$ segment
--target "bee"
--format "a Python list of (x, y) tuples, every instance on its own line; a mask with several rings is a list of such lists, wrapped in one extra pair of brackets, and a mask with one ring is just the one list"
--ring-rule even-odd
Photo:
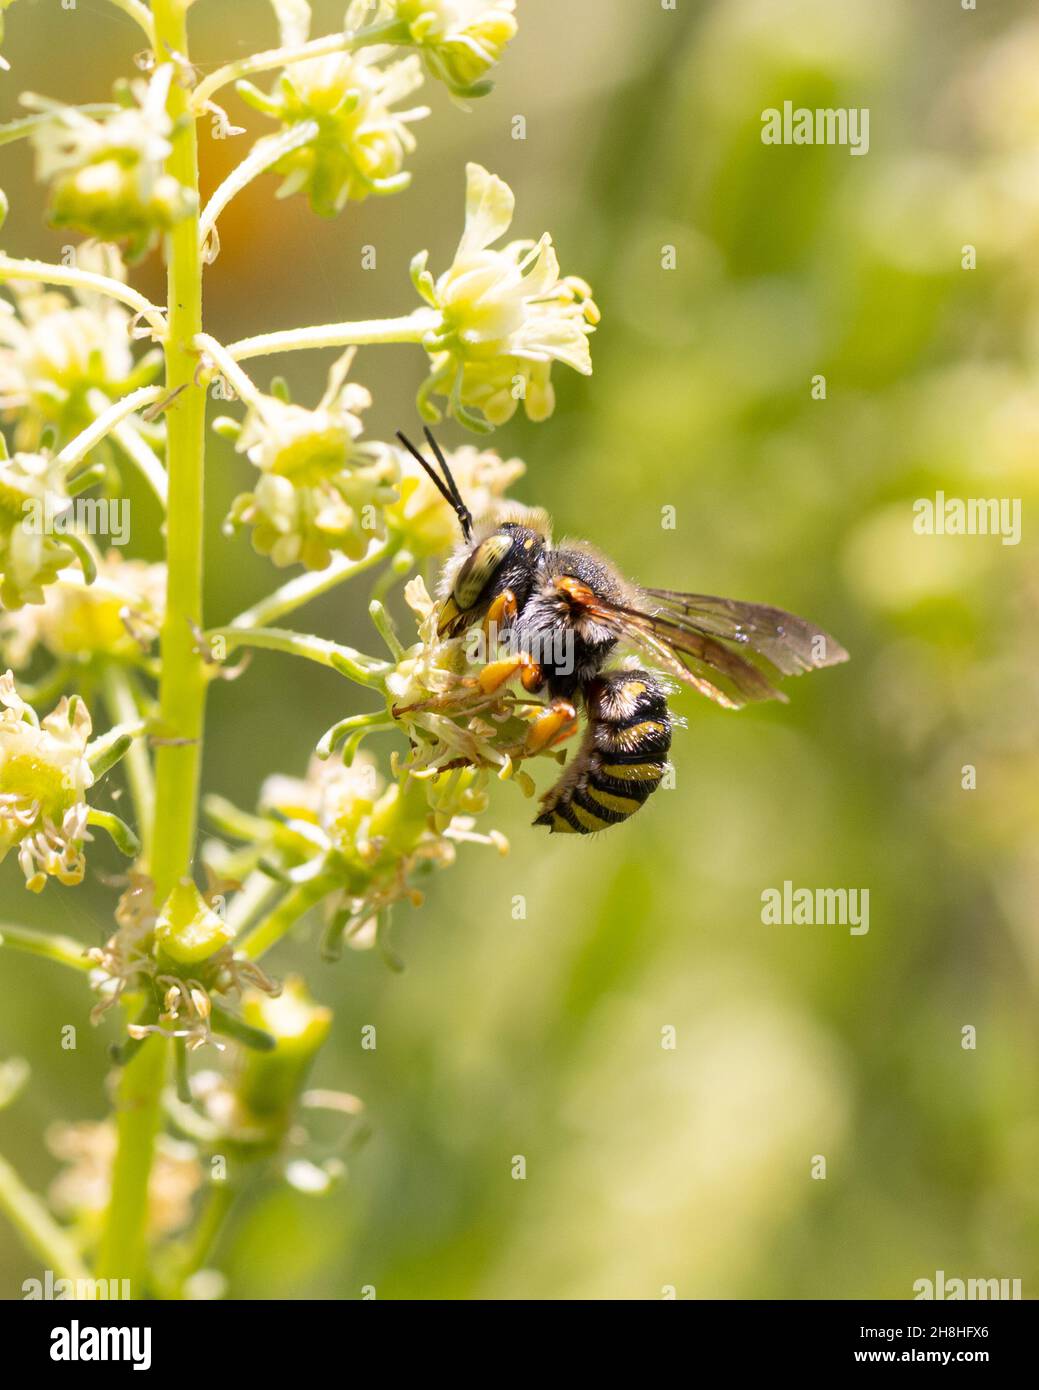
[(772, 680), (844, 662), (849, 653), (820, 627), (775, 607), (632, 584), (591, 545), (574, 539), (553, 544), (548, 513), (516, 505), (477, 526), (462, 498), (438, 443), (424, 430), (443, 477), (401, 432), (397, 437), (425, 471), (458, 518), (463, 539), (443, 568), (439, 588), (438, 633), (453, 638), (477, 624), (507, 635), (512, 656), (485, 666), (480, 681), (486, 691), (518, 674), (525, 691), (548, 696), (531, 725), (526, 752), (550, 749), (577, 730), (581, 710), (586, 718), (583, 739), (560, 779), (544, 796), (535, 823), (555, 833), (589, 834), (617, 825), (638, 811), (665, 777), (676, 720), (667, 704), (672, 682), (638, 665), (608, 666), (618, 647), (630, 649), (669, 676), (728, 710), (761, 700), (787, 700)]

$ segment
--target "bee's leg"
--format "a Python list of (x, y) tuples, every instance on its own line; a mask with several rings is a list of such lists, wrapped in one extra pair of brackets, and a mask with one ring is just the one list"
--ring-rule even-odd
[(526, 738), (524, 752), (530, 755), (540, 752), (572, 735), (577, 729), (577, 713), (573, 704), (563, 698), (556, 698), (537, 713), (532, 720)]
[(528, 655), (520, 653), (515, 655), (490, 662), (485, 665), (476, 679), (481, 690), (486, 694), (492, 694), (518, 673), (522, 673), (521, 682), (526, 690), (533, 691), (538, 690), (545, 681), (540, 666)]
[(489, 641), (491, 632), (499, 632), (514, 619), (518, 611), (518, 605), (515, 595), (511, 589), (505, 589), (492, 602), (485, 617), (483, 624), (483, 632), (485, 639)]

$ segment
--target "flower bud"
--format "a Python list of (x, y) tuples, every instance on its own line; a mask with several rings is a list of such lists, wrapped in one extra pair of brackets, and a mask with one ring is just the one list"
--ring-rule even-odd
[(192, 879), (182, 879), (175, 887), (161, 908), (155, 924), (155, 942), (161, 953), (177, 966), (197, 966), (206, 961), (231, 941), (234, 931), (215, 910), (206, 903)]
[(236, 1089), (238, 1100), (252, 1116), (268, 1120), (282, 1116), (287, 1127), (315, 1057), (331, 1031), (332, 1011), (314, 1002), (300, 977), (290, 976), (277, 997), (249, 990), (243, 998), (242, 1015), (244, 1022), (274, 1038), (277, 1044), (272, 1051), (244, 1051)]
[(287, 154), (273, 166), (273, 172), (285, 175), (278, 197), (306, 192), (314, 211), (327, 218), (339, 213), (348, 200), (361, 201), (371, 194), (393, 193), (406, 186), (411, 176), (403, 171), (404, 158), (416, 145), (409, 124), (430, 114), (425, 106), (398, 112), (391, 108), (422, 84), (421, 65), (416, 55), (381, 66), (388, 50), (382, 47), (304, 60), (285, 69), (275, 92), (266, 95), (247, 82), (237, 84), (243, 99), (260, 111), (279, 120), (285, 130), (309, 120), (317, 123), (317, 138)]
[(123, 109), (95, 120), (74, 107), (33, 97), (30, 104), (49, 112), (53, 117), (33, 133), (38, 178), (51, 183), (51, 216), (56, 225), (74, 226), (105, 241), (126, 241), (128, 258), (137, 259), (155, 243), (159, 236), (192, 211), (195, 195), (166, 173), (164, 165), (171, 152), (172, 123), (165, 107), (175, 66), (167, 61), (156, 69), (148, 83), (136, 82), (118, 93)]

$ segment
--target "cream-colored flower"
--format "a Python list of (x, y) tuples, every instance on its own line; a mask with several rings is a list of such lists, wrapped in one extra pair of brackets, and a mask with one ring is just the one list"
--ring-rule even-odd
[(103, 240), (125, 242), (130, 260), (145, 254), (161, 234), (191, 212), (195, 195), (164, 170), (164, 164), (171, 151), (172, 123), (165, 107), (175, 71), (173, 62), (158, 66), (147, 83), (139, 80), (116, 93), (124, 108), (113, 114), (94, 119), (75, 107), (32, 95), (23, 96), (23, 103), (36, 110), (50, 112), (53, 118), (33, 132), (37, 178), (51, 184), (50, 218), (55, 225), (76, 227)]
[[(66, 1165), (52, 1183), (48, 1194), (56, 1210), (90, 1230), (99, 1227), (110, 1200), (112, 1168), (117, 1150), (116, 1127), (111, 1120), (56, 1124), (47, 1132), (47, 1145), (53, 1155)], [(191, 1218), (193, 1197), (202, 1184), (202, 1171), (194, 1146), (159, 1134), (154, 1164), (149, 1178), (147, 1222), (151, 1237), (167, 1235), (184, 1227)]]
[[(431, 863), (444, 867), (454, 862), (456, 842), (470, 840), (505, 847), (497, 832), (483, 835), (473, 831), (471, 816), (462, 815), (462, 796), (439, 814), (425, 781), (404, 773), (387, 785), (368, 754), (357, 752), (348, 767), (336, 758), (313, 758), (305, 779), (276, 776), (265, 781), (260, 798), (261, 818), (245, 817), (233, 807), (211, 800), (207, 807), (210, 820), (226, 835), (247, 840), (250, 848), (235, 859), (238, 869), (248, 872), (262, 859), (268, 868), (275, 864), (289, 881), (309, 886), (323, 905), (326, 920), (325, 953), (336, 956), (345, 937), (355, 948), (375, 945), (378, 924), (385, 925), (392, 907), (404, 900), (417, 907), (423, 899), (410, 878), (422, 864)], [(469, 798), (464, 810), (483, 809), (479, 796)]]
[[(371, 812), (385, 785), (373, 757), (360, 751), (348, 767), (336, 760), (312, 759), (305, 779), (276, 774), (265, 779), (258, 802), (262, 814), (274, 814), (281, 818), (289, 831), (298, 834), (298, 850), (300, 863), (311, 857), (316, 846), (337, 853), (348, 861), (354, 857), (362, 825)], [(288, 842), (282, 838), (282, 847), (287, 848)]]
[(74, 536), (66, 530), (64, 520), (72, 503), (66, 487), (65, 470), (50, 457), (40, 454), (17, 453), (9, 459), (0, 436), (0, 606), (8, 610), (17, 610), (25, 604), (41, 604), (44, 600), (44, 587), (54, 582), (59, 572), (83, 558)]
[(506, 45), (516, 34), (515, 0), (395, 0), (394, 15), (407, 26), (409, 37), (418, 46), (431, 75), (442, 81), (458, 96), (473, 97), (485, 94), (491, 85), (485, 80), (488, 72), (501, 58)]
[(393, 50), (385, 46), (372, 46), (353, 53), (339, 53), (294, 63), (283, 71), (275, 91), (267, 95), (248, 82), (239, 83), (239, 92), (249, 104), (289, 128), (308, 120), (318, 123), (317, 138), (284, 156), (272, 169), (285, 177), (277, 195), (282, 198), (305, 191), (315, 212), (328, 218), (338, 213), (348, 200), (361, 201), (371, 194), (389, 194), (406, 187), (411, 177), (403, 168), (405, 157), (416, 147), (409, 125), (429, 114), (428, 108), (393, 109), (422, 84), (421, 61), (414, 55), (393, 62), (387, 61)]
[(428, 419), (440, 418), (431, 396), (447, 397), (449, 413), (478, 430), (508, 421), (522, 399), (529, 419), (542, 421), (553, 412), (555, 401), (550, 375), (553, 362), (560, 362), (587, 376), (592, 370), (588, 338), (600, 318), (587, 284), (575, 277), (561, 278), (557, 258), (548, 232), (538, 242), (514, 241), (499, 249), (491, 249), (511, 225), (515, 201), (509, 186), (476, 163), (467, 164), (466, 224), (451, 267), (435, 280), (426, 267), (428, 252), (419, 253), (411, 266), (416, 289), (441, 314), (441, 323), (424, 338), (432, 369), (419, 394), (419, 406)]
[[(161, 352), (156, 349), (135, 362), (131, 346), (131, 316), (128, 310), (109, 297), (78, 290), (69, 295), (36, 284), (7, 284), (13, 302), (0, 301), (0, 413), (15, 421), (15, 441), (20, 449), (38, 450), (44, 430), (53, 426), (60, 446), (94, 420), (98, 411), (87, 400), (91, 392), (98, 392), (111, 401), (153, 380), (161, 363)], [(77, 258), (78, 267), (125, 281), (125, 269), (114, 247), (96, 244), (82, 248)]]
[[(402, 536), (408, 549), (417, 556), (436, 555), (452, 547), (459, 539), (458, 519), (427, 475), (407, 453), (403, 458), (399, 500), (386, 509), (386, 519), (391, 529)], [(464, 445), (448, 455), (449, 466), (465, 503), (474, 517), (482, 520), (495, 512), (511, 484), (525, 472), (525, 464), (517, 458), (502, 460), (497, 452)]]
[(97, 657), (130, 661), (139, 660), (157, 638), (165, 610), (166, 565), (125, 558), (114, 549), (102, 557), (94, 583), (87, 585), (80, 570), (62, 569), (46, 592), (46, 601), (5, 615), (0, 622), (5, 657), (16, 669), (25, 666), (40, 645), (57, 659), (90, 659)]
[(49, 875), (70, 886), (81, 882), (86, 868), (82, 845), (88, 837), (86, 792), (95, 780), (85, 753), (91, 732), (91, 718), (82, 700), (64, 698), (42, 722), (18, 694), (10, 671), (0, 679), (0, 863), (17, 845), (19, 862), (30, 891), (41, 892)]
[[(390, 712), (410, 741), (410, 752), (401, 767), (420, 778), (438, 778), (443, 774), (468, 770), (474, 776), (455, 780), (459, 791), (467, 793), (467, 812), (483, 808), (489, 770), (503, 780), (514, 776), (528, 796), (533, 793), (533, 781), (519, 769), (527, 728), (523, 715), (538, 707), (530, 699), (516, 697), (506, 685), (486, 691), (479, 682), (480, 669), (498, 653), (473, 653), (466, 637), (444, 638), (437, 632), (439, 607), (430, 596), (420, 576), (405, 586), (405, 600), (418, 619), (419, 641), (407, 650), (384, 680)], [(442, 795), (446, 784), (430, 788), (431, 803), (443, 810)], [(469, 659), (475, 654), (481, 658), (476, 663)]]
[(368, 390), (345, 379), (354, 353), (348, 351), (330, 371), (327, 389), (316, 409), (310, 410), (272, 396), (260, 396), (250, 404), (236, 446), (262, 473), (253, 491), (235, 498), (227, 522), (229, 529), (243, 524), (252, 528), (254, 548), (280, 566), (300, 563), (309, 569), (325, 568), (336, 550), (356, 559), (364, 555), (372, 539), (385, 535), (384, 508), (397, 497), (397, 451), (383, 444), (358, 442), (363, 426), (360, 414), (372, 403)]

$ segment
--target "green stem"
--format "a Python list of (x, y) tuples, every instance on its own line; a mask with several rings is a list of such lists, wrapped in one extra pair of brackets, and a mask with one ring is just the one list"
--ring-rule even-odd
[[(202, 329), (202, 282), (197, 213), (178, 222), (170, 235), (167, 254), (169, 331), (165, 347), (167, 393), (179, 392), (167, 411), (168, 522), (167, 527), (168, 594), (166, 616), (161, 635), (160, 721), (163, 740), (156, 755), (156, 811), (152, 839), (152, 876), (161, 902), (190, 867), (195, 845), (206, 679), (193, 634), (202, 624), (202, 552), (203, 530), (205, 389), (194, 381), (198, 358), (193, 342)], [(166, 170), (198, 198), (197, 134), (186, 89), (175, 81), (170, 88), (168, 109), (175, 131)], [(187, 57), (186, 0), (156, 0), (154, 12), (159, 47)]]
[(251, 357), (304, 349), (388, 344), (421, 343), (425, 335), (442, 327), (442, 314), (431, 308), (421, 308), (406, 316), (374, 320), (320, 325), (259, 335), (226, 345), (225, 351), (238, 362)]
[(212, 1182), (207, 1190), (202, 1209), (185, 1251), (177, 1277), (177, 1293), (182, 1296), (184, 1285), (189, 1277), (201, 1268), (212, 1250), (237, 1196), (237, 1187), (228, 1180)]
[(371, 547), (363, 558), (355, 561), (337, 554), (325, 569), (299, 575), (290, 580), (249, 609), (236, 616), (229, 626), (238, 629), (250, 629), (267, 626), (318, 596), (393, 556), (403, 542), (401, 537), (391, 537), (384, 544)]
[(147, 6), (140, 0), (110, 0), (113, 4), (136, 22), (143, 31), (153, 49), (157, 47), (157, 39), (155, 26), (152, 15)]
[(41, 1198), (25, 1186), (18, 1174), (6, 1160), (0, 1157), (0, 1206), (23, 1239), (27, 1247), (38, 1255), (46, 1269), (52, 1270), (56, 1277), (78, 1281), (89, 1280), (89, 1273), (81, 1258), (78, 1248), (67, 1231), (56, 1222)]
[(192, 95), (192, 105), (196, 115), (202, 114), (215, 92), (228, 83), (246, 75), (359, 48), (372, 43), (403, 41), (406, 37), (406, 26), (391, 22), (352, 34), (335, 33), (312, 40), (300, 45), (284, 46), (254, 54), (226, 65), (213, 72), (196, 87)]
[(50, 284), (107, 295), (132, 309), (151, 325), (158, 337), (165, 335), (166, 327), (161, 310), (132, 288), (107, 276), (82, 270), (74, 266), (65, 267), (33, 260), (26, 260), (0, 255), (0, 282), (11, 279)]
[[(196, 833), (198, 791), (206, 681), (201, 659), (195, 648), (194, 630), (201, 626), (205, 390), (194, 381), (197, 357), (192, 343), (201, 329), (202, 266), (198, 252), (198, 210), (178, 222), (167, 239), (168, 331), (165, 341), (166, 390), (173, 398), (167, 413), (168, 516), (167, 527), (167, 612), (161, 635), (160, 717), (166, 739), (156, 756), (155, 812), (150, 834), (151, 872), (159, 902), (191, 868)], [(150, 1036), (125, 1066), (120, 1077), (116, 1150), (109, 1203), (98, 1261), (101, 1276), (131, 1279), (131, 1289), (139, 1294), (148, 1264), (147, 1217), (148, 1191), (169, 1051), (167, 1039)], [(174, 126), (166, 171), (198, 200), (197, 129), (189, 111), (189, 93), (179, 82), (172, 83), (166, 108)], [(186, 63), (188, 51), (186, 16), (189, 0), (155, 0), (153, 11), (157, 51), (177, 53)]]
[(332, 885), (327, 877), (319, 876), (309, 882), (297, 887), (285, 897), (275, 910), (237, 944), (238, 950), (248, 958), (256, 960), (273, 948), (304, 915), (326, 895)]
[[(0, 146), (31, 136), (35, 131), (57, 122), (58, 114), (53, 108), (25, 116), (0, 126)], [(113, 103), (94, 103), (77, 106), (75, 110), (83, 116), (92, 117), (102, 117), (118, 114), (121, 108)]]
[[(135, 812), (135, 821), (142, 845), (140, 867), (142, 872), (147, 872), (150, 859), (150, 843), (155, 804), (155, 788), (150, 753), (144, 740), (135, 738), (125, 756), (126, 778)], [(102, 693), (112, 722), (117, 725), (130, 724), (140, 717), (136, 699), (125, 670), (114, 662), (106, 663), (102, 678)]]
[(375, 684), (379, 675), (389, 669), (387, 663), (377, 661), (343, 645), (308, 634), (273, 628), (256, 628), (244, 629), (226, 627), (212, 630), (205, 635), (210, 645), (219, 638), (226, 642), (226, 655), (243, 646), (278, 651), (306, 659), (338, 671), (358, 683), (367, 686)]
[(43, 957), (80, 971), (88, 971), (93, 968), (91, 963), (85, 956), (83, 943), (62, 935), (45, 933), (24, 927), (3, 923), (0, 927), (0, 946), (6, 946)]
[(56, 457), (55, 463), (70, 468), (77, 464), (128, 416), (157, 400), (162, 394), (162, 388), (155, 386), (141, 387), (113, 404), (106, 403), (92, 423), (73, 438)]
[[(142, 475), (164, 510), (167, 500), (167, 480), (166, 471), (161, 461), (132, 424), (124, 420), (118, 420), (111, 426), (111, 436)], [(87, 405), (100, 416), (110, 405), (103, 392), (95, 388), (87, 392)], [(145, 388), (156, 391), (156, 399), (164, 393), (157, 388)]]
[(110, 1199), (97, 1264), (97, 1276), (112, 1279), (129, 1279), (132, 1297), (142, 1297), (147, 1251), (148, 1187), (160, 1117), (162, 1089), (166, 1078), (168, 1047), (166, 1038), (149, 1036), (121, 1073), (117, 1101), (117, 1151), (113, 1167)]
[[(302, 122), (284, 131), (260, 139), (250, 152), (223, 181), (213, 193), (201, 215), (200, 224), (200, 253), (207, 256), (207, 243), (215, 230), (217, 219), (232, 199), (253, 180), (286, 155), (315, 139), (319, 132), (318, 122), (312, 120)], [(208, 259), (211, 264), (218, 242), (208, 251)]]

